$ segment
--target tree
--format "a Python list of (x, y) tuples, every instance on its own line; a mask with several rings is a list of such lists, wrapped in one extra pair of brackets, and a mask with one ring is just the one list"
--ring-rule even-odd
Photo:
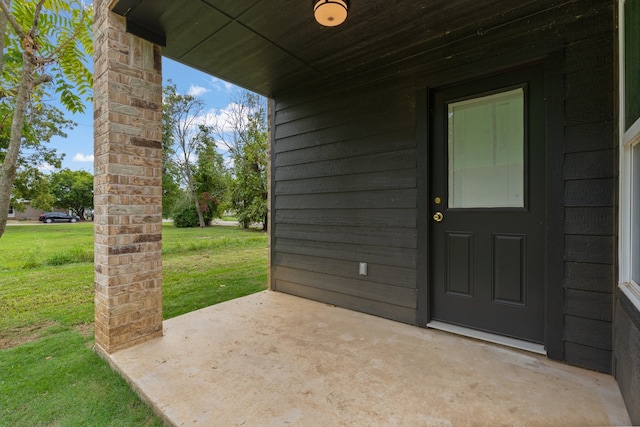
[[(165, 103), (163, 106), (162, 146), (162, 208), (163, 218), (170, 218), (177, 202), (183, 198), (184, 192), (180, 187), (180, 172), (172, 160), (176, 153), (174, 147), (174, 118), (171, 112), (171, 108)], [(164, 90), (165, 94), (175, 92), (175, 86), (172, 88), (166, 87)]]
[(248, 91), (242, 91), (231, 105), (226, 119), (216, 123), (214, 131), (218, 139), (224, 143), (228, 150), (232, 161), (232, 178), (230, 186), (230, 200), (231, 206), (235, 211), (239, 222), (243, 228), (249, 228), (251, 224), (261, 222), (265, 231), (267, 227), (267, 200), (268, 196), (267, 177), (267, 166), (268, 132), (266, 104), (266, 99)]
[(93, 207), (93, 175), (85, 171), (72, 171), (68, 169), (64, 169), (59, 172), (52, 174), (50, 178), (50, 188), (55, 200), (54, 202), (55, 206), (64, 207), (69, 209), (79, 217), (84, 219), (84, 212), (86, 207)]
[[(45, 210), (50, 210), (53, 202), (53, 197), (50, 193), (48, 177), (40, 171), (41, 165), (48, 165), (59, 170), (64, 155), (46, 145), (54, 135), (65, 137), (64, 129), (73, 127), (74, 123), (65, 119), (62, 111), (55, 107), (44, 104), (38, 104), (29, 109), (27, 113), (28, 126), (24, 128), (21, 153), (17, 161), (17, 169), (11, 196), (11, 205), (18, 210), (25, 208), (24, 202), (28, 200), (33, 208)], [(10, 136), (6, 133), (2, 133), (5, 129), (0, 127), (0, 163), (2, 163), (8, 147)]]
[(207, 153), (207, 146), (215, 148), (209, 133), (209, 128), (202, 123), (204, 115), (204, 102), (200, 99), (190, 95), (182, 95), (177, 92), (176, 85), (170, 82), (165, 87), (163, 92), (163, 142), (167, 149), (166, 163), (165, 170), (178, 172), (180, 180), (189, 195), (196, 210), (200, 227), (206, 227), (206, 222), (203, 214), (207, 206), (203, 202), (203, 183), (199, 183), (197, 179), (202, 179), (202, 174), (198, 175), (197, 171), (198, 153)]
[(18, 171), (14, 184), (12, 202), (12, 206), (21, 212), (25, 209), (24, 202), (29, 201), (32, 208), (47, 211), (51, 210), (55, 203), (55, 199), (51, 192), (49, 176), (44, 174), (36, 168), (24, 168)]
[(92, 54), (91, 11), (81, 0), (24, 0), (18, 1), (0, 0), (0, 47), (2, 51), (0, 66), (0, 75), (2, 82), (0, 93), (0, 117), (3, 134), (9, 136), (6, 150), (3, 154), (0, 172), (0, 238), (5, 230), (12, 190), (17, 172), (22, 143), (30, 128), (30, 124), (26, 119), (29, 111), (44, 104), (41, 87), (49, 87), (55, 90), (65, 108), (73, 112), (84, 111), (83, 97), (91, 93), (92, 75), (85, 63), (87, 55)]
[[(64, 112), (54, 106), (48, 105), (44, 103), (33, 103), (27, 110), (25, 126), (23, 128), (23, 134), (21, 151), (18, 161), (18, 167), (32, 167), (46, 164), (59, 169), (64, 155), (59, 153), (54, 149), (46, 145), (54, 136), (67, 137), (65, 130), (71, 129), (76, 125), (73, 121), (69, 120), (64, 117)], [(0, 148), (5, 154), (9, 143), (9, 135), (0, 140)]]
[(222, 212), (220, 212), (228, 186), (228, 175), (224, 163), (224, 158), (217, 150), (215, 140), (209, 132), (207, 128), (203, 128), (199, 136), (202, 144), (197, 147), (197, 161), (194, 174), (194, 178), (196, 185), (196, 193), (199, 200), (199, 204), (205, 212), (211, 212), (210, 217), (220, 217)]

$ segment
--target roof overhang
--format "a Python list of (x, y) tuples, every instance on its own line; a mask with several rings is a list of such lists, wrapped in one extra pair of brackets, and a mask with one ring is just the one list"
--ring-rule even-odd
[(447, 42), (467, 34), (474, 34), (482, 27), (494, 24), (518, 8), (548, 8), (560, 2), (527, 0), (518, 1), (506, 0), (352, 0), (348, 18), (345, 23), (337, 27), (323, 27), (314, 20), (311, 0), (120, 0), (114, 2), (113, 12), (126, 17), (128, 31), (164, 47), (162, 55), (266, 96), (274, 96), (302, 86), (319, 84), (328, 79), (350, 78), (377, 68), (391, 66)]

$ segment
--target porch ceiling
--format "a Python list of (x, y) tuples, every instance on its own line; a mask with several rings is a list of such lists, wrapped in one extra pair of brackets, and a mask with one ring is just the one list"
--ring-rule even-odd
[(321, 83), (323, 79), (352, 77), (384, 67), (392, 66), (416, 55), (428, 54), (429, 50), (463, 36), (476, 34), (480, 28), (488, 28), (513, 15), (523, 16), (535, 10), (551, 8), (567, 1), (501, 0), (352, 0), (348, 19), (342, 26), (331, 28), (322, 27), (313, 18), (311, 0), (193, 0), (188, 2), (171, 0), (118, 0), (112, 10), (126, 17), (131, 30), (156, 42), (166, 40), (165, 56), (264, 95), (273, 96), (307, 84)]

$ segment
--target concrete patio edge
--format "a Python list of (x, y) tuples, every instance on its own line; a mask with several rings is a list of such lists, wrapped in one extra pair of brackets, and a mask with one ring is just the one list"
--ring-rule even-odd
[(610, 376), (558, 363), (541, 356), (456, 336), (438, 331), (419, 328), (276, 292), (266, 291), (193, 312), (164, 322), (164, 336), (112, 354), (100, 353), (168, 425), (242, 426), (340, 426), (399, 425), (451, 426), (460, 425), (564, 426), (629, 425), (630, 421), (615, 380)]

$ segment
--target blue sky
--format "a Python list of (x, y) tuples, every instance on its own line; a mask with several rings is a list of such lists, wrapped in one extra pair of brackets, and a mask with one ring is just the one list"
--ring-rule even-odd
[[(169, 59), (163, 58), (163, 79), (165, 83), (170, 79), (177, 85), (178, 91), (182, 94), (191, 94), (199, 97), (205, 102), (208, 112), (215, 115), (220, 115), (230, 103), (232, 95), (237, 88), (229, 83), (176, 62)], [(67, 132), (67, 138), (53, 138), (49, 146), (57, 149), (59, 153), (65, 153), (62, 167), (74, 170), (85, 170), (93, 174), (93, 107), (92, 103), (87, 103), (85, 113), (73, 115), (67, 112), (66, 117), (78, 124), (73, 130)]]

